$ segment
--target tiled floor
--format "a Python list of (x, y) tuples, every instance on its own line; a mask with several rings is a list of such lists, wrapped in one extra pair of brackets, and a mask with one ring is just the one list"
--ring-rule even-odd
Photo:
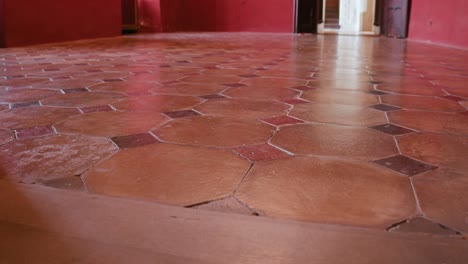
[(405, 232), (411, 231), (460, 236), (468, 233), (468, 142), (468, 52), (401, 40), (365, 37), (307, 36), (279, 34), (218, 34), (167, 34), (134, 36), (24, 48), (0, 50), (0, 179), (27, 184), (40, 184), (62, 189), (161, 202), (167, 204), (192, 207), (196, 210), (210, 210)]

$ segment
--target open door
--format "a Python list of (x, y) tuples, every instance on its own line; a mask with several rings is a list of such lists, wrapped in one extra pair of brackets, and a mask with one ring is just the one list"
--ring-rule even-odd
[(378, 2), (383, 2), (382, 10), (383, 8), (383, 17), (382, 34), (388, 37), (399, 38), (406, 38), (408, 34), (408, 30), (410, 9), (410, 0), (387, 0)]
[(323, 23), (323, 14), (322, 16), (323, 8), (323, 0), (296, 0), (296, 33), (317, 33), (317, 25)]

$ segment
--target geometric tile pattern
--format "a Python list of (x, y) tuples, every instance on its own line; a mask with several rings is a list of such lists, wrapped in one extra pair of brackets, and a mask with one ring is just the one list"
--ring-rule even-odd
[(415, 131), (411, 130), (398, 126), (391, 124), (383, 124), (381, 125), (374, 126), (372, 127), (368, 127), (370, 128), (387, 134), (392, 135), (401, 135), (413, 132)]
[(437, 167), (410, 158), (402, 155), (398, 155), (393, 157), (372, 161), (375, 163), (385, 167), (392, 170), (408, 176), (412, 176), (426, 172), (432, 170), (437, 169)]

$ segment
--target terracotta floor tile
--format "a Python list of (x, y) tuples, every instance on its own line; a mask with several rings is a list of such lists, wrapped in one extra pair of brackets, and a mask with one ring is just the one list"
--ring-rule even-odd
[(63, 89), (84, 88), (95, 85), (101, 83), (101, 81), (94, 80), (80, 79), (67, 79), (63, 80), (59, 80), (44, 82), (38, 83), (33, 85), (33, 87), (38, 88), (47, 88), (60, 90)]
[(200, 84), (182, 83), (179, 84), (167, 85), (153, 89), (150, 91), (156, 94), (173, 94), (192, 95), (196, 96), (212, 94), (216, 94), (221, 92), (227, 88), (221, 85), (211, 84)]
[(280, 159), (289, 157), (290, 156), (286, 153), (268, 144), (264, 144), (260, 145), (255, 145), (247, 146), (236, 148), (233, 150), (235, 151), (244, 157), (254, 162), (261, 161)]
[(368, 126), (386, 123), (387, 121), (384, 113), (364, 107), (348, 105), (328, 104), (319, 104), (312, 103), (308, 104), (296, 105), (290, 113), (291, 116), (297, 117), (303, 120), (313, 122), (327, 123), (344, 125), (363, 126)]
[(80, 108), (80, 110), (84, 113), (98, 112), (102, 112), (113, 111), (113, 109), (108, 105), (101, 105), (103, 106), (98, 106), (90, 107)]
[(20, 108), (8, 110), (0, 112), (0, 127), (5, 128), (16, 129), (50, 125), (67, 118), (71, 116), (77, 115), (81, 113), (77, 109), (48, 107), (33, 107), (29, 108)]
[[(443, 89), (448, 92), (451, 95), (461, 97), (468, 98), (468, 92), (466, 88), (466, 86), (462, 86), (464, 87), (448, 87)], [(467, 81), (462, 81), (459, 83), (464, 83)]]
[(46, 186), (61, 189), (76, 191), (85, 191), (85, 188), (83, 183), (80, 177), (78, 176), (69, 176), (71, 177), (60, 178), (47, 181), (43, 182), (42, 184)]
[(128, 149), (120, 152), (93, 168), (82, 177), (89, 191), (96, 193), (115, 196), (132, 197), (153, 200), (170, 204), (183, 205), (191, 205), (221, 198), (231, 194), (236, 188), (249, 169), (251, 163), (226, 150), (222, 150), (164, 144), (157, 144), (143, 147)]
[(295, 91), (291, 89), (282, 88), (266, 87), (258, 87), (244, 86), (246, 87), (230, 88), (222, 94), (235, 98), (261, 99), (277, 99), (294, 98), (299, 96), (299, 92)]
[(0, 79), (0, 87), (29, 87), (39, 85), (41, 85), (48, 82), (48, 78), (13, 78), (15, 79), (10, 79), (4, 80), (6, 79)]
[(399, 94), (419, 95), (426, 96), (441, 96), (445, 95), (445, 94), (442, 89), (442, 88), (428, 84), (410, 84), (412, 85), (404, 84), (406, 85), (398, 84), (383, 84), (378, 86), (378, 89), (384, 91)]
[(211, 94), (209, 95), (205, 95), (199, 96), (200, 98), (208, 100), (215, 99), (223, 99), (227, 97), (220, 94)]
[(442, 224), (452, 228), (458, 231), (468, 232), (468, 223), (466, 218), (468, 210), (468, 196), (465, 195), (468, 187), (468, 180), (466, 176), (466, 169), (459, 172), (447, 169), (440, 169), (417, 176), (412, 179), (422, 212), (428, 217)]
[(83, 108), (87, 107), (91, 107), (109, 104), (113, 102), (118, 101), (127, 97), (123, 95), (116, 93), (87, 92), (85, 93), (76, 93), (64, 94), (52, 97), (46, 99), (41, 101), (42, 104), (48, 106), (78, 107)]
[(90, 91), (86, 88), (72, 88), (70, 89), (62, 89), (63, 93), (67, 94), (72, 93), (88, 92)]
[(219, 99), (217, 100), (209, 100), (198, 106), (194, 108), (196, 110), (204, 114), (232, 117), (264, 118), (268, 117), (277, 116), (285, 114), (289, 108), (289, 106), (285, 104), (277, 102), (262, 100), (236, 99)]
[(453, 236), (458, 234), (449, 228), (438, 223), (433, 222), (425, 218), (421, 217), (415, 217), (417, 218), (410, 219), (390, 230), (391, 232), (412, 233), (417, 233), (429, 235), (444, 236)]
[(158, 84), (148, 84), (136, 82), (120, 82), (116, 83), (104, 83), (88, 87), (88, 89), (92, 91), (107, 92), (117, 92), (129, 94), (130, 93), (142, 92), (146, 92), (152, 89), (161, 86)]
[(368, 127), (370, 128), (380, 132), (385, 133), (391, 135), (401, 135), (411, 133), (415, 131), (409, 129), (391, 124), (383, 124), (381, 125), (374, 126), (372, 127)]
[(196, 97), (188, 96), (182, 96), (160, 95), (154, 95), (152, 96), (138, 96), (126, 99), (116, 103), (110, 104), (114, 107), (119, 110), (130, 110), (141, 111), (164, 112), (184, 110), (190, 109), (202, 102), (202, 99)]
[(394, 106), (385, 104), (376, 104), (378, 105), (373, 105), (368, 107), (379, 111), (385, 112), (389, 112), (399, 110), (402, 108)]
[(148, 133), (143, 133), (139, 134), (136, 134), (132, 135), (124, 136), (113, 137), (112, 140), (120, 149), (123, 149), (137, 147), (153, 144), (160, 142), (155, 138), (155, 137)]
[(442, 132), (454, 134), (464, 135), (468, 135), (468, 117), (461, 115), (449, 113), (433, 112), (427, 112), (407, 110), (403, 110), (401, 111), (393, 112), (388, 114), (389, 118), (392, 123), (402, 125), (406, 127), (422, 131), (433, 132)]
[(196, 209), (212, 211), (228, 213), (234, 213), (248, 215), (256, 215), (255, 211), (242, 204), (236, 199), (232, 197), (229, 197), (229, 198), (218, 200), (204, 204), (198, 205), (190, 208)]
[(0, 147), (0, 161), (2, 169), (4, 173), (3, 177), (17, 182), (32, 183), (65, 177), (79, 175), (99, 161), (108, 157), (117, 151), (116, 147), (112, 143), (109, 139), (94, 137), (90, 137), (79, 135), (74, 136), (64, 135), (51, 135), (49, 136), (19, 140), (15, 140)]
[(312, 81), (308, 83), (309, 86), (324, 89), (332, 89), (347, 90), (362, 91), (366, 91), (373, 90), (373, 86), (369, 83), (370, 80), (366, 81), (344, 80), (336, 79), (336, 75), (332, 80), (324, 80)]
[(96, 73), (89, 73), (74, 75), (71, 77), (88, 79), (95, 80), (116, 79), (118, 79), (125, 78), (132, 75), (126, 72), (98, 72)]
[(362, 92), (349, 91), (329, 90), (321, 90), (305, 91), (301, 98), (314, 102), (332, 104), (358, 105), (362, 105), (364, 106), (378, 104), (379, 102), (378, 97), (374, 95)]
[(52, 126), (37, 126), (39, 127), (34, 127), (17, 129), (16, 132), (16, 137), (19, 139), (34, 137), (52, 134), (56, 133)]
[(51, 96), (60, 94), (60, 92), (58, 91), (53, 90), (37, 89), (14, 89), (16, 90), (6, 91), (0, 91), (0, 102), (7, 103), (12, 103), (30, 101), (37, 101)]
[(223, 75), (225, 76), (219, 75), (194, 75), (196, 76), (191, 76), (181, 79), (182, 82), (189, 83), (194, 83), (213, 84), (217, 84), (219, 85), (233, 83), (238, 83), (241, 79), (242, 78), (237, 76)]
[(19, 108), (32, 107), (36, 107), (41, 106), (40, 102), (38, 101), (30, 101), (28, 102), (22, 102), (14, 103), (10, 104), (10, 108), (14, 109), (15, 108)]
[(367, 91), (367, 93), (375, 95), (386, 95), (389, 93), (377, 90), (370, 90), (372, 91)]
[(408, 109), (422, 110), (431, 111), (456, 112), (462, 111), (464, 109), (459, 104), (453, 101), (443, 99), (439, 98), (418, 96), (398, 95), (387, 95), (382, 97), (383, 104), (384, 103)]
[(13, 131), (4, 130), (0, 130), (0, 145), (2, 145), (10, 141), (11, 141), (16, 138), (15, 137)]
[(241, 82), (250, 86), (258, 87), (271, 88), (287, 88), (297, 86), (301, 86), (306, 84), (306, 81), (304, 80), (289, 78), (275, 78), (264, 77), (260, 78), (257, 78), (245, 80)]
[(415, 203), (408, 179), (390, 171), (386, 171), (365, 162), (355, 162), (326, 160), (304, 157), (296, 157), (280, 160), (257, 163), (242, 184), (236, 196), (253, 208), (264, 212), (267, 216), (280, 217), (317, 222), (360, 226), (385, 228), (412, 215), (415, 210)]
[(406, 135), (398, 137), (399, 146), (401, 150), (402, 154), (406, 155), (436, 166), (448, 167), (453, 168), (457, 168), (463, 171), (468, 171), (468, 165), (466, 161), (466, 158), (468, 154), (468, 138), (466, 137), (433, 133), (415, 133)]
[(398, 153), (398, 151), (392, 137), (366, 128), (328, 125), (296, 125), (281, 128), (274, 136), (271, 141), (275, 145), (281, 148), (296, 154), (305, 155), (316, 155), (325, 156), (346, 157), (361, 160), (366, 160), (391, 156)]
[(75, 116), (67, 119), (54, 125), (59, 133), (72, 133), (108, 137), (123, 136), (147, 132), (166, 123), (169, 119), (156, 112), (126, 112), (115, 111), (111, 112), (94, 112)]
[(295, 124), (304, 123), (304, 121), (294, 118), (290, 116), (277, 116), (279, 117), (275, 117), (260, 119), (263, 121), (267, 123), (271, 124), (275, 126), (288, 125)]
[(413, 159), (403, 155), (397, 155), (395, 156), (379, 160), (372, 161), (372, 162), (389, 169), (407, 176), (414, 176), (428, 171), (437, 169), (437, 167), (430, 164), (424, 163)]
[(158, 137), (164, 141), (185, 144), (206, 146), (227, 147), (237, 147), (239, 146), (266, 143), (274, 131), (273, 127), (256, 120), (251, 119), (228, 117), (199, 116), (177, 119), (172, 121), (154, 132)]

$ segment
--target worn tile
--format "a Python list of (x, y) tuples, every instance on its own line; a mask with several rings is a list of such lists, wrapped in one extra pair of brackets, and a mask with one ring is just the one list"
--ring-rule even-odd
[(281, 102), (292, 105), (298, 105), (307, 103), (311, 103), (310, 102), (302, 99), (298, 99), (294, 98), (295, 99), (285, 99), (281, 100)]
[(36, 101), (52, 96), (60, 94), (60, 92), (55, 90), (37, 89), (14, 89), (16, 90), (0, 91), (0, 102), (5, 103), (12, 103), (27, 102)]
[(462, 111), (464, 109), (459, 104), (453, 101), (441, 99), (442, 98), (426, 97), (420, 96), (398, 95), (387, 95), (382, 97), (383, 103), (392, 105), (407, 109), (423, 110), (428, 111), (456, 112)]
[(289, 107), (285, 104), (277, 102), (262, 100), (236, 99), (220, 99), (218, 100), (209, 100), (194, 108), (195, 110), (204, 114), (214, 115), (218, 116), (235, 117), (262, 118), (277, 116), (281, 115), (286, 114)]
[(140, 134), (136, 134), (132, 135), (124, 136), (113, 137), (112, 140), (120, 149), (123, 149), (137, 147), (158, 143), (159, 141), (152, 135), (148, 133), (142, 133)]
[(50, 125), (57, 122), (65, 119), (71, 116), (81, 114), (77, 109), (66, 108), (44, 107), (32, 107), (30, 108), (22, 108), (12, 109), (0, 112), (0, 127), (3, 128), (15, 129), (33, 127), (43, 126)]
[(68, 135), (50, 135), (48, 136), (12, 141), (0, 147), (0, 162), (3, 172), (3, 177), (15, 182), (30, 183), (40, 182), (65, 177), (79, 175), (98, 162), (108, 157), (118, 150), (109, 139), (78, 135), (74, 136)]
[(156, 112), (128, 112), (114, 111), (112, 112), (96, 112), (79, 115), (67, 119), (54, 125), (59, 133), (69, 133), (82, 134), (107, 137), (124, 136), (147, 132), (166, 123), (169, 119)]
[(19, 102), (10, 104), (10, 108), (14, 109), (15, 108), (33, 107), (36, 107), (41, 105), (39, 101), (31, 101), (27, 102)]
[(367, 126), (384, 123), (387, 121), (384, 113), (371, 109), (365, 107), (348, 105), (330, 104), (321, 104), (311, 103), (309, 104), (302, 104), (295, 106), (290, 113), (291, 115), (306, 121), (324, 123), (358, 126)]
[(48, 88), (60, 90), (65, 89), (84, 88), (101, 83), (100, 81), (94, 80), (83, 79), (79, 78), (81, 79), (70, 79), (56, 80), (47, 82), (43, 82), (39, 83), (33, 85), (33, 87), (38, 88)]
[(383, 124), (381, 125), (380, 125), (369, 127), (370, 128), (377, 131), (391, 135), (401, 135), (411, 133), (415, 131), (409, 129), (392, 124)]
[(378, 104), (379, 102), (378, 96), (362, 92), (352, 91), (333, 90), (329, 90), (317, 89), (318, 90), (306, 91), (305, 90), (301, 98), (314, 102), (329, 104), (361, 105), (366, 106), (371, 105)]
[(249, 169), (251, 163), (226, 150), (224, 150), (165, 144), (157, 144), (123, 150), (90, 170), (82, 177), (89, 191), (95, 193), (116, 196), (138, 198), (157, 201), (170, 204), (187, 206), (224, 197), (231, 194), (236, 188)]
[(462, 171), (468, 171), (468, 165), (466, 161), (466, 158), (468, 154), (468, 138), (464, 136), (459, 136), (435, 133), (411, 133), (413, 134), (404, 135), (397, 138), (400, 149), (403, 155), (409, 156), (430, 164), (443, 167), (456, 168)]
[(192, 110), (180, 110), (182, 111), (165, 112), (163, 113), (167, 116), (174, 119), (176, 118), (180, 118), (194, 116), (198, 116), (201, 114), (197, 112)]
[(278, 116), (276, 117), (267, 118), (261, 119), (261, 120), (267, 123), (271, 124), (275, 126), (287, 125), (303, 123), (305, 122), (303, 121), (290, 116)]
[(272, 138), (271, 143), (281, 148), (293, 153), (303, 155), (314, 155), (340, 157), (345, 157), (360, 160), (366, 160), (386, 157), (397, 154), (398, 150), (392, 137), (366, 128), (344, 126), (309, 124), (307, 125), (296, 125), (283, 127)]
[(80, 108), (80, 110), (84, 113), (98, 112), (102, 112), (113, 111), (113, 109), (108, 105), (101, 105), (103, 106), (98, 106), (90, 107)]
[(425, 218), (421, 217), (416, 217), (399, 224), (388, 231), (394, 232), (407, 233), (416, 233), (429, 235), (444, 236), (452, 236), (457, 235), (457, 232), (445, 226), (438, 223), (433, 222)]
[(85, 191), (85, 187), (80, 177), (78, 176), (69, 176), (71, 177), (60, 178), (46, 181), (41, 183), (42, 184), (46, 186), (60, 189), (76, 191)]
[(385, 92), (376, 90), (370, 90), (372, 91), (367, 91), (367, 93), (375, 95), (386, 95), (389, 93)]
[(373, 105), (368, 107), (379, 111), (385, 112), (389, 112), (399, 110), (402, 108), (394, 106), (385, 104), (376, 104), (378, 105)]
[(257, 145), (245, 146), (237, 148), (234, 148), (234, 152), (235, 151), (244, 157), (254, 162), (261, 161), (280, 159), (289, 157), (289, 155), (283, 151), (280, 150), (268, 144), (264, 144), (260, 145)]
[(120, 110), (144, 111), (161, 112), (159, 113), (166, 112), (175, 111), (191, 109), (195, 106), (202, 102), (202, 99), (196, 97), (188, 96), (157, 95), (151, 96), (137, 96), (126, 99), (116, 103), (110, 104), (117, 109)]
[(377, 167), (365, 162), (355, 162), (303, 157), (295, 157), (286, 159), (256, 163), (236, 194), (240, 199), (256, 209), (264, 212), (266, 216), (278, 217), (317, 222), (369, 227), (385, 228), (392, 224), (408, 217), (415, 212), (415, 204), (410, 183), (406, 178), (390, 171), (381, 170)]
[(85, 93), (74, 93), (64, 94), (52, 97), (46, 99), (41, 101), (42, 104), (48, 106), (78, 107), (83, 108), (87, 107), (91, 107), (109, 104), (120, 100), (126, 98), (126, 96), (117, 93), (91, 92)]
[[(324, 89), (335, 89), (342, 90), (363, 91), (367, 91), (373, 89), (373, 86), (367, 81), (359, 81), (343, 79), (336, 79), (336, 73), (332, 73), (333, 79), (334, 80), (324, 80), (312, 81), (308, 83), (309, 86)], [(322, 79), (327, 77), (325, 76), (320, 76), (320, 75), (316, 77), (322, 78)], [(353, 74), (353, 78), (357, 77), (355, 76), (357, 75)]]
[(36, 126), (38, 127), (33, 127), (17, 129), (16, 132), (16, 137), (19, 139), (34, 137), (52, 134), (56, 133), (52, 126)]
[(166, 142), (173, 142), (183, 144), (207, 146), (226, 147), (234, 147), (257, 144), (266, 143), (273, 132), (274, 128), (257, 120), (251, 119), (228, 117), (198, 116), (179, 119), (172, 121), (154, 132), (160, 139)]
[(13, 131), (5, 130), (0, 130), (0, 145), (2, 145), (6, 143), (15, 139), (15, 137)]
[(420, 174), (428, 171), (437, 169), (437, 167), (430, 164), (424, 163), (406, 156), (400, 155), (395, 156), (375, 161), (372, 162), (407, 176), (412, 176)]
[(466, 176), (466, 170), (456, 171), (449, 169), (440, 169), (422, 174), (412, 178), (416, 194), (423, 212), (428, 217), (444, 225), (452, 228), (457, 231), (468, 232), (467, 211), (468, 213), (468, 196), (465, 194), (468, 187), (468, 179)]

